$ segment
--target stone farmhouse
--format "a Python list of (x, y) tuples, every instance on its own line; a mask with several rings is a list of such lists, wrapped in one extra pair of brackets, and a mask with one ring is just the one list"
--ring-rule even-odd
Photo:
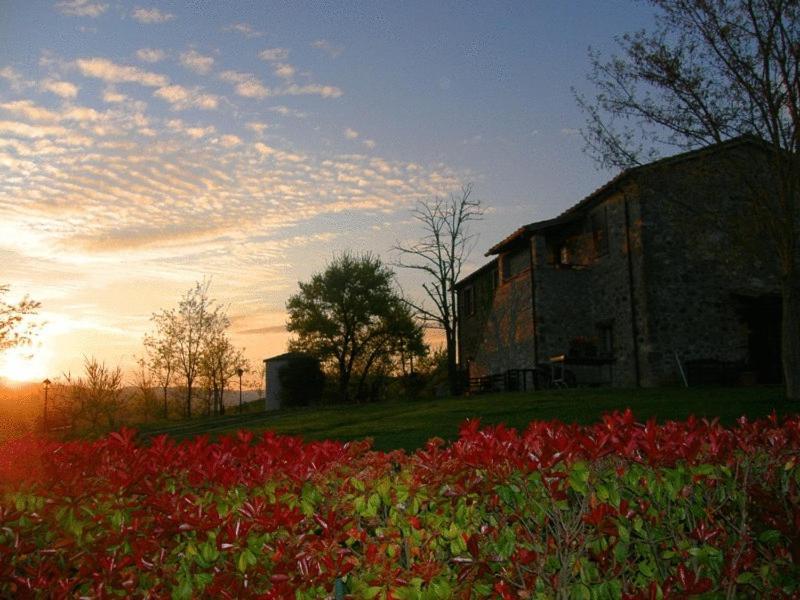
[(724, 379), (730, 382), (780, 382), (780, 289), (774, 261), (769, 255), (769, 245), (754, 223), (749, 192), (764, 174), (764, 147), (757, 139), (743, 137), (626, 170), (556, 218), (526, 224), (489, 249), (492, 260), (457, 283), (459, 310), (459, 361), (474, 386), (479, 377), (486, 386), (527, 387), (544, 373), (560, 382), (600, 382), (617, 386), (653, 386)]

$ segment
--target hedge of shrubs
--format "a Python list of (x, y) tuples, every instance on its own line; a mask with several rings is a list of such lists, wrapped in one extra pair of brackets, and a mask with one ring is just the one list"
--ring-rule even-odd
[(787, 598), (800, 596), (800, 418), (746, 422), (729, 429), (705, 420), (640, 424), (628, 412), (612, 414), (590, 427), (534, 421), (524, 433), (467, 422), (452, 445), (435, 439), (413, 454), (371, 452), (368, 443), (306, 442), (267, 433), (257, 439), (245, 432), (213, 442), (204, 437), (179, 444), (163, 436), (142, 444), (126, 429), (98, 441), (59, 443), (28, 438), (7, 443), (0, 451), (0, 597), (345, 598), (443, 599), (448, 598)]

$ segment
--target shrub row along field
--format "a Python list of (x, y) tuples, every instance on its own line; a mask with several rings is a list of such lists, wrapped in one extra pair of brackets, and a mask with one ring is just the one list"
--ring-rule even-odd
[(206, 437), (178, 443), (162, 436), (145, 445), (136, 442), (134, 432), (125, 429), (98, 441), (61, 443), (24, 439), (6, 443), (0, 455), (0, 597), (93, 597), (346, 598), (569, 598), (790, 597), (800, 594), (800, 417), (740, 422), (730, 429), (706, 420), (640, 424), (629, 412), (609, 414), (591, 427), (534, 421), (523, 434), (500, 426), (484, 428), (469, 420), (451, 445), (435, 439), (414, 453), (370, 451), (369, 442), (312, 442), (266, 433), (257, 441), (246, 431), (211, 443)]

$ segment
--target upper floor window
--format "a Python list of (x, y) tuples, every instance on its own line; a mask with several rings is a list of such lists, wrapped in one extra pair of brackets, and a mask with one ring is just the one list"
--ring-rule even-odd
[(522, 272), (530, 266), (530, 250), (526, 247), (504, 254), (502, 260), (503, 281), (510, 279)]
[(608, 254), (609, 250), (608, 235), (607, 212), (607, 207), (603, 206), (602, 209), (597, 210), (591, 214), (591, 222), (593, 245), (595, 257), (600, 257)]
[(474, 286), (471, 285), (464, 288), (463, 287), (462, 296), (463, 313), (468, 316), (475, 315), (475, 299)]

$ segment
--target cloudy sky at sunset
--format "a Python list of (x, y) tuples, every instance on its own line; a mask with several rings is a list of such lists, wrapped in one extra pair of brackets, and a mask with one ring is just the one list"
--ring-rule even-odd
[[(485, 250), (520, 224), (554, 216), (610, 177), (582, 153), (581, 118), (569, 88), (586, 89), (587, 48), (612, 49), (613, 36), (648, 24), (646, 8), (626, 1), (432, 2), (117, 2), (113, 0), (7, 1), (0, 5), (0, 281), (41, 301), (44, 324), (28, 361), (12, 353), (0, 360), (0, 375), (38, 379), (80, 369), (84, 354), (127, 367), (141, 350), (152, 312), (172, 305), (196, 281), (210, 276), (212, 295), (230, 308), (233, 337), (254, 363), (286, 349), (284, 302), (297, 286), (341, 250), (372, 251), (390, 262), (392, 245), (421, 234), (409, 216), (416, 200), (449, 193), (469, 181), (490, 212), (473, 230), (480, 235), (468, 269), (482, 265)], [(405, 293), (418, 294), (418, 282), (400, 272)]]

